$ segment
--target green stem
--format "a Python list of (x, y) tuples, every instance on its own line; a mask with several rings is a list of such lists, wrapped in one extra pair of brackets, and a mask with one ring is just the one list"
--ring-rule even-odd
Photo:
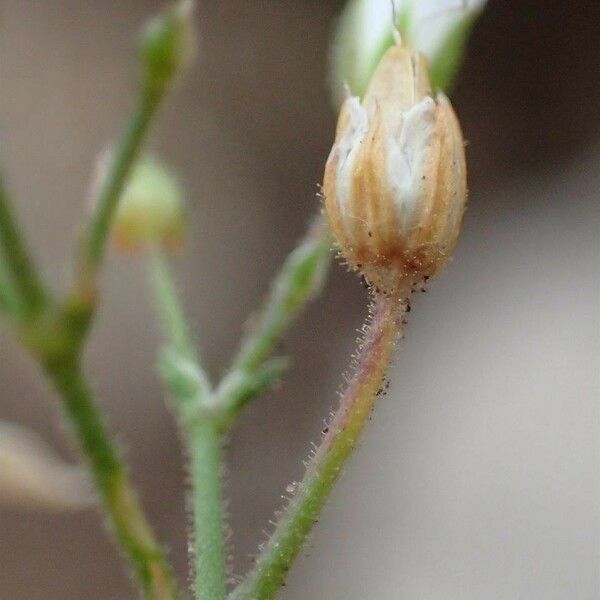
[(121, 460), (101, 419), (100, 413), (80, 374), (79, 364), (84, 342), (96, 308), (96, 277), (105, 249), (110, 227), (122, 189), (166, 89), (158, 90), (145, 86), (123, 136), (111, 160), (107, 174), (101, 183), (97, 198), (96, 209), (86, 231), (73, 289), (63, 305), (59, 308), (54, 331), (48, 338), (42, 330), (41, 339), (46, 342), (56, 339), (65, 339), (64, 346), (55, 357), (43, 347), (38, 352), (47, 366), (47, 371), (62, 396), (66, 411), (73, 423), (83, 451), (89, 462), (118, 541), (133, 566), (137, 578), (146, 597), (153, 600), (170, 600), (180, 596), (163, 552), (157, 542), (140, 506)]
[(81, 345), (90, 328), (97, 304), (97, 275), (104, 256), (112, 222), (116, 212), (121, 195), (129, 174), (141, 149), (149, 130), (150, 125), (165, 95), (167, 88), (160, 88), (146, 85), (141, 89), (139, 98), (125, 129), (124, 133), (113, 154), (109, 158), (108, 170), (100, 183), (99, 189), (95, 196), (95, 210), (84, 232), (81, 249), (77, 260), (75, 276), (72, 289), (64, 302), (63, 309), (74, 339)]
[(111, 444), (107, 429), (77, 362), (66, 360), (46, 364), (46, 370), (63, 400), (64, 409), (76, 432), (89, 465), (114, 532), (123, 550), (132, 564), (135, 575), (147, 600), (171, 600), (180, 597), (163, 551), (157, 542), (143, 512), (115, 446)]
[(401, 319), (406, 303), (392, 298), (376, 297), (371, 321), (367, 329), (357, 357), (357, 368), (341, 400), (340, 406), (326, 429), (321, 443), (307, 468), (304, 478), (297, 486), (296, 492), (251, 571), (230, 596), (230, 600), (269, 600), (275, 597), (284, 582), (290, 566), (302, 547), (308, 534), (319, 516), (331, 490), (352, 451), (373, 407), (380, 386), (391, 358)]
[(273, 283), (269, 294), (253, 329), (244, 339), (230, 369), (222, 379), (215, 394), (215, 404), (234, 413), (259, 394), (266, 391), (279, 377), (286, 365), (280, 360), (270, 364), (265, 362), (273, 351), (296, 316), (321, 290), (324, 284), (330, 262), (330, 250), (331, 242), (327, 226), (321, 216), (314, 221), (306, 235), (288, 257)]
[(6, 265), (4, 258), (0, 255), (0, 311), (4, 312), (10, 315), (16, 315), (19, 311), (19, 300)]
[(189, 425), (187, 429), (188, 450), (191, 458), (190, 470), (192, 490), (195, 561), (195, 597), (199, 600), (223, 600), (226, 596), (226, 577), (223, 503), (221, 475), (221, 458), (222, 434), (218, 425), (208, 419), (197, 419), (194, 423)]
[(118, 452), (111, 442), (99, 410), (81, 373), (83, 347), (97, 304), (96, 290), (97, 274), (104, 255), (111, 226), (124, 185), (148, 132), (152, 120), (174, 78), (184, 65), (186, 35), (189, 24), (189, 3), (183, 2), (156, 16), (145, 28), (140, 47), (140, 55), (143, 77), (138, 100), (121, 139), (110, 158), (106, 175), (100, 183), (95, 199), (95, 208), (85, 232), (77, 258), (76, 271), (72, 288), (66, 299), (58, 305), (48, 300), (29, 257), (10, 207), (0, 174), (0, 248), (3, 252), (8, 273), (0, 281), (0, 306), (10, 311), (15, 296), (19, 304), (19, 316), (26, 317), (20, 332), (23, 342), (39, 360), (62, 397), (65, 411), (71, 420), (112, 524), (116, 537), (130, 561), (146, 597), (152, 600), (170, 600), (180, 597), (165, 558), (143, 513)]
[[(190, 335), (190, 329), (187, 323), (182, 305), (179, 299), (175, 283), (167, 259), (160, 249), (156, 247), (150, 256), (149, 275), (156, 301), (156, 305), (159, 311), (163, 329), (168, 341), (169, 345), (179, 353), (194, 361), (198, 362), (198, 356)], [(209, 387), (207, 379), (207, 388)]]
[(268, 298), (260, 314), (254, 330), (245, 338), (233, 363), (232, 369), (252, 370), (257, 368), (270, 354), (296, 315), (322, 288), (329, 262), (329, 249), (331, 244), (327, 227), (322, 218), (318, 218), (312, 225), (305, 237), (289, 256), (273, 282)]
[(152, 118), (155, 114), (164, 96), (165, 89), (156, 89), (146, 85), (142, 90), (136, 106), (127, 124), (123, 136), (109, 160), (110, 162), (107, 174), (102, 181), (95, 200), (96, 208), (85, 232), (82, 259), (84, 268), (95, 269), (101, 262), (104, 255), (111, 224), (119, 202), (120, 196), (128, 176), (147, 134)]
[(25, 317), (34, 317), (46, 304), (46, 294), (24, 242), (17, 220), (9, 201), (1, 173), (0, 174), (0, 246), (2, 250), (7, 273), (15, 293), (13, 299), (18, 302), (19, 308)]
[(192, 489), (194, 563), (194, 587), (197, 600), (223, 600), (226, 596), (226, 579), (223, 502), (221, 478), (221, 451), (223, 431), (226, 415), (214, 405), (208, 379), (198, 362), (197, 354), (191, 343), (188, 326), (176, 290), (167, 260), (158, 250), (152, 256), (150, 266), (150, 278), (168, 345), (161, 364), (161, 372), (171, 398), (184, 434), (191, 461), (190, 470)]

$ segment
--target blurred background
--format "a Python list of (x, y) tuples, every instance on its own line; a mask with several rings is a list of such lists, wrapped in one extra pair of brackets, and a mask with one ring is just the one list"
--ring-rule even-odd
[[(471, 196), (461, 243), (452, 265), (415, 301), (407, 332), (391, 374), (391, 385), (302, 557), (292, 572), (281, 598), (321, 600), (595, 600), (600, 597), (600, 272), (600, 133), (599, 6), (596, 0), (491, 0), (472, 37), (468, 56), (453, 96), (468, 142)], [(189, 240), (177, 266), (182, 293), (208, 368), (216, 376), (225, 369), (245, 319), (262, 300), (271, 277), (320, 205), (315, 196), (336, 123), (325, 84), (328, 40), (342, 0), (199, 0), (197, 16), (202, 48), (200, 57), (165, 109), (150, 146), (180, 173), (189, 196)], [(131, 102), (135, 76), (132, 39), (141, 21), (162, 4), (152, 0), (3, 0), (0, 45), (0, 156), (39, 261), (56, 288), (67, 281), (66, 264), (77, 227), (86, 209), (83, 201), (94, 159), (116, 133)], [(317, 440), (366, 312), (366, 293), (357, 278), (335, 265), (325, 295), (298, 321), (283, 348), (295, 361), (281, 388), (251, 406), (230, 439), (228, 480), (235, 574), (244, 572), (287, 483), (301, 477), (310, 440)], [(187, 575), (185, 489), (179, 440), (153, 369), (158, 338), (141, 259), (111, 255), (103, 276), (103, 304), (88, 353), (88, 371), (130, 463), (147, 508), (183, 579)], [(0, 506), (0, 597), (13, 600), (131, 599), (136, 595), (95, 511), (51, 514)], [(0, 418), (32, 427), (71, 461), (78, 456), (52, 393), (29, 358), (4, 332), (0, 333)]]

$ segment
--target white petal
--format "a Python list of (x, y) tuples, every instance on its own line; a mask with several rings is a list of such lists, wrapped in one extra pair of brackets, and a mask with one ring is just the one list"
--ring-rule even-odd
[(436, 103), (430, 96), (425, 98), (403, 114), (403, 124), (399, 136), (390, 138), (388, 142), (387, 165), (390, 184), (401, 228), (405, 233), (409, 233), (415, 221), (416, 215), (422, 207), (424, 189), (433, 183), (423, 179), (427, 163), (431, 155), (431, 148), (436, 132)]
[(349, 123), (341, 137), (331, 152), (337, 153), (336, 194), (336, 199), (341, 214), (347, 216), (352, 192), (353, 172), (357, 155), (368, 131), (369, 125), (368, 113), (356, 97), (346, 99), (346, 106), (349, 112)]
[(398, 16), (407, 10), (410, 14), (408, 38), (412, 46), (430, 58), (434, 56), (439, 47), (446, 39), (448, 34), (456, 24), (471, 13), (481, 10), (488, 0), (353, 0), (348, 9), (350, 22), (354, 24), (357, 63), (355, 67), (359, 71), (359, 75), (366, 76), (365, 70), (372, 69), (372, 59), (380, 50), (386, 38), (391, 38), (393, 20), (392, 5), (394, 5)]
[(436, 56), (440, 48), (446, 41), (450, 33), (457, 24), (472, 13), (482, 8), (487, 0), (404, 0), (404, 3), (412, 4), (412, 18), (409, 36), (411, 44), (417, 49), (422, 52), (431, 60)]

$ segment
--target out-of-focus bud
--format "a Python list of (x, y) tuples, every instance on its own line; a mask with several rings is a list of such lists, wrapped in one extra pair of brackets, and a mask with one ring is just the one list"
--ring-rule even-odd
[(184, 227), (183, 194), (178, 181), (171, 172), (154, 160), (146, 158), (135, 164), (120, 200), (113, 227), (113, 239), (118, 248), (122, 250), (134, 251), (158, 244), (172, 249), (177, 247), (182, 243)]
[(360, 97), (364, 95), (371, 77), (381, 58), (394, 43), (394, 16), (393, 6), (395, 6), (396, 27), (400, 32), (404, 40), (427, 57), (430, 67), (430, 75), (433, 88), (447, 90), (460, 64), (465, 44), (474, 22), (484, 7), (486, 0), (403, 0), (353, 0), (349, 0), (340, 18), (331, 50), (330, 79), (334, 101), (337, 107), (343, 99), (344, 85), (349, 86), (352, 93)]
[(173, 79), (188, 62), (192, 59), (195, 52), (195, 38), (191, 22), (191, 15), (193, 8), (193, 0), (180, 0), (179, 2), (149, 20), (143, 30), (140, 42), (140, 53), (143, 64), (146, 84), (150, 89), (162, 90), (165, 86), (169, 85)]
[(33, 432), (26, 428), (17, 424), (0, 421), (0, 503), (5, 503), (24, 508), (41, 508), (51, 510), (70, 510), (87, 508), (95, 502), (92, 486), (83, 467), (64, 463), (46, 443)]
[(432, 96), (425, 57), (399, 42), (387, 51), (374, 74), (362, 104), (357, 97), (349, 97), (342, 106), (335, 142), (326, 165), (324, 180), (325, 203), (332, 230), (348, 263), (363, 272), (368, 281), (380, 290), (391, 293), (435, 274), (449, 258), (456, 244), (466, 200), (466, 170), (463, 139), (459, 123), (447, 98), (441, 94)]

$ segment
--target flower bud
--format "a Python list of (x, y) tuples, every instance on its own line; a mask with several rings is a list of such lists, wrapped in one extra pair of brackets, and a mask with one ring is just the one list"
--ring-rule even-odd
[(456, 244), (466, 200), (466, 170), (463, 139), (459, 123), (447, 98), (443, 94), (432, 95), (424, 56), (399, 43), (387, 51), (374, 74), (362, 104), (356, 96), (347, 98), (341, 109), (335, 142), (326, 165), (324, 179), (325, 204), (331, 227), (343, 254), (351, 266), (363, 272), (368, 281), (377, 288), (387, 292), (413, 284), (436, 273), (449, 258)]
[(70, 510), (88, 508), (96, 502), (92, 486), (84, 469), (80, 466), (66, 463), (34, 432), (18, 424), (0, 421), (0, 505), (5, 504), (29, 508), (41, 508), (49, 510)]
[(191, 14), (194, 3), (190, 0), (180, 0), (179, 2), (149, 20), (144, 29), (140, 41), (140, 54), (144, 69), (146, 83), (151, 89), (158, 90), (165, 88), (169, 84), (185, 64), (189, 62), (194, 53), (195, 48), (193, 31), (191, 25)]
[(135, 165), (120, 200), (113, 227), (113, 240), (119, 249), (134, 251), (155, 244), (171, 247), (177, 247), (182, 241), (184, 225), (182, 191), (178, 181), (167, 169), (156, 162), (146, 158)]

